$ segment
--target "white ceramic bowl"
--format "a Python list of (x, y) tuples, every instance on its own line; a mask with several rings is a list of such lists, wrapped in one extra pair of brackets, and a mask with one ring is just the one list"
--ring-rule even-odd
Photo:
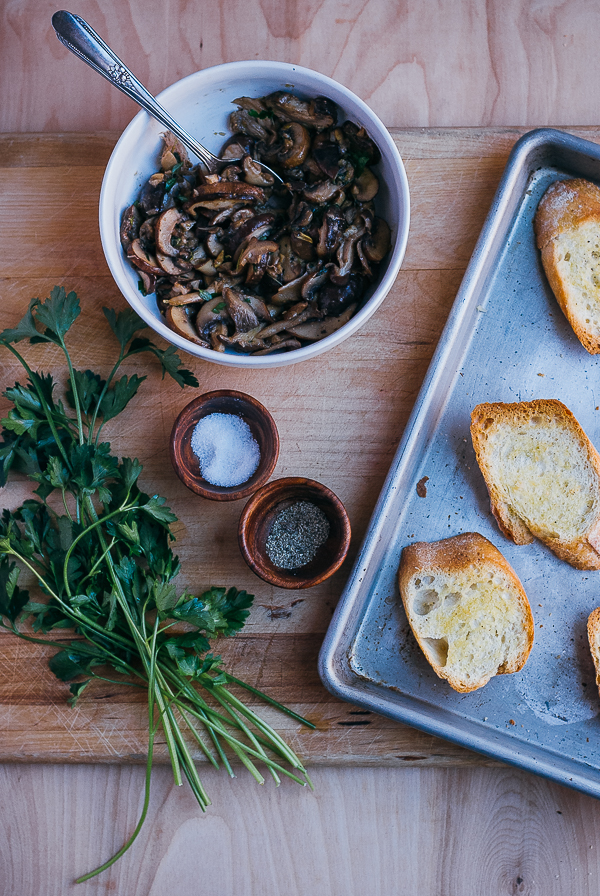
[(392, 138), (379, 119), (362, 100), (337, 82), (312, 70), (286, 63), (267, 61), (241, 61), (212, 67), (190, 75), (164, 90), (157, 98), (182, 126), (211, 151), (218, 154), (229, 132), (227, 123), (230, 113), (237, 108), (231, 101), (240, 96), (263, 96), (278, 90), (288, 90), (306, 98), (322, 95), (332, 99), (340, 109), (340, 115), (364, 127), (379, 148), (382, 158), (376, 168), (381, 184), (376, 203), (377, 211), (391, 226), (393, 247), (381, 266), (379, 281), (371, 287), (363, 306), (342, 328), (320, 341), (282, 354), (256, 357), (232, 352), (220, 353), (196, 345), (174, 333), (165, 323), (158, 309), (154, 294), (144, 297), (138, 289), (138, 275), (126, 259), (119, 240), (120, 221), (124, 210), (136, 199), (143, 184), (157, 169), (163, 127), (143, 110), (133, 119), (118, 141), (107, 166), (101, 189), (99, 214), (102, 245), (109, 268), (120, 290), (129, 303), (145, 322), (166, 340), (185, 352), (215, 363), (244, 368), (266, 368), (287, 365), (311, 358), (338, 344), (359, 329), (381, 304), (395, 281), (405, 252), (409, 226), (409, 190), (404, 166)]

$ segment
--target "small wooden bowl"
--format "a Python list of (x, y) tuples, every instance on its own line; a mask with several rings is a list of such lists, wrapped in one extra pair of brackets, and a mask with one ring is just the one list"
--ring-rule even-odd
[[(279, 452), (279, 436), (274, 420), (266, 408), (250, 395), (232, 390), (220, 390), (203, 394), (186, 405), (179, 414), (172, 428), (170, 443), (170, 456), (175, 471), (184, 485), (197, 494), (210, 500), (229, 501), (247, 498), (268, 481), (276, 465)], [(199, 461), (191, 446), (192, 434), (198, 421), (212, 413), (235, 414), (247, 423), (260, 449), (260, 459), (257, 471), (246, 481), (236, 486), (221, 486), (212, 484), (201, 476)]]
[[(348, 515), (343, 505), (334, 493), (321, 483), (305, 478), (291, 477), (272, 481), (255, 493), (245, 506), (239, 522), (238, 541), (242, 555), (253, 572), (265, 581), (280, 588), (299, 589), (311, 587), (324, 581), (340, 567), (346, 556), (350, 544), (351, 530)], [(330, 525), (329, 536), (312, 561), (295, 569), (285, 569), (275, 566), (266, 552), (266, 543), (275, 519), (280, 512), (299, 501), (307, 501), (319, 507), (327, 517)]]

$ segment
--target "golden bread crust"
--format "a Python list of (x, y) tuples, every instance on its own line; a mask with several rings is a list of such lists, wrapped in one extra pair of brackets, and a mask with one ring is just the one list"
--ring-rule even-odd
[[(556, 181), (550, 185), (539, 203), (534, 220), (534, 228), (544, 270), (551, 288), (561, 309), (567, 318), (577, 337), (588, 352), (592, 354), (600, 353), (600, 333), (591, 318), (600, 312), (600, 286), (588, 287), (583, 301), (581, 274), (586, 279), (592, 271), (583, 272), (580, 267), (576, 272), (565, 269), (565, 237), (582, 247), (589, 242), (589, 232), (583, 229), (589, 224), (600, 241), (600, 188), (583, 178), (564, 181)], [(592, 311), (591, 315), (583, 308), (590, 303)]]
[(587, 630), (588, 640), (596, 674), (596, 683), (600, 691), (600, 607), (593, 610), (588, 617), (587, 626)]
[[(539, 399), (529, 402), (503, 403), (482, 403), (473, 409), (471, 417), (471, 436), (477, 460), (488, 489), (492, 512), (502, 532), (517, 544), (531, 543), (535, 536), (542, 541), (561, 559), (580, 569), (600, 569), (600, 510), (585, 531), (578, 532), (577, 537), (568, 540), (546, 533), (530, 519), (528, 525), (504, 497), (504, 482), (501, 471), (494, 466), (488, 442), (489, 436), (503, 426), (509, 431), (515, 430), (535, 419), (546, 421), (558, 421), (567, 433), (572, 447), (580, 446), (596, 476), (596, 481), (600, 484), (600, 456), (571, 411), (561, 402), (555, 399)], [(600, 494), (600, 485), (596, 494), (589, 497), (596, 499)]]
[(600, 188), (587, 180), (579, 178), (563, 181), (555, 181), (547, 189), (538, 206), (534, 220), (534, 227), (538, 249), (542, 249), (561, 232), (574, 229), (589, 220), (600, 221)]

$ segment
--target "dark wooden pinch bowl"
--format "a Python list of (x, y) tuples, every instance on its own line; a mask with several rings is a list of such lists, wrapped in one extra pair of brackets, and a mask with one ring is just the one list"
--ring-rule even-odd
[[(250, 395), (232, 390), (219, 390), (203, 394), (186, 405), (179, 414), (173, 426), (170, 441), (170, 455), (174, 470), (185, 486), (202, 497), (218, 501), (229, 501), (247, 498), (268, 481), (275, 468), (279, 452), (279, 436), (274, 420), (265, 407)], [(260, 461), (255, 473), (246, 481), (236, 486), (221, 486), (212, 484), (201, 477), (199, 461), (191, 446), (192, 435), (195, 427), (200, 419), (213, 413), (237, 415), (247, 423), (260, 449)]]
[[(351, 530), (349, 519), (343, 504), (331, 490), (317, 481), (298, 477), (289, 477), (269, 482), (254, 494), (243, 509), (238, 528), (238, 540), (241, 552), (246, 562), (253, 572), (265, 581), (280, 588), (295, 589), (307, 588), (321, 583), (338, 570), (345, 558), (350, 544)], [(299, 501), (307, 501), (319, 507), (327, 517), (330, 525), (329, 535), (325, 543), (320, 546), (313, 560), (295, 569), (283, 569), (274, 565), (266, 551), (266, 543), (275, 519), (280, 512)]]

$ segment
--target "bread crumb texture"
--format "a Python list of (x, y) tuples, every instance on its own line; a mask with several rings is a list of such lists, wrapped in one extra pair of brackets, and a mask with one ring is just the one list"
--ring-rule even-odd
[(596, 339), (600, 338), (600, 222), (590, 221), (582, 224), (575, 230), (567, 231), (556, 238), (553, 249), (553, 258), (559, 278), (565, 283), (571, 313), (581, 328), (588, 330), (591, 338)]
[(460, 678), (467, 684), (478, 684), (483, 678), (487, 680), (504, 668), (512, 654), (523, 649), (526, 642), (521, 625), (522, 615), (515, 605), (509, 584), (501, 575), (487, 576), (479, 575), (476, 580), (468, 573), (454, 576), (429, 576), (414, 579), (413, 609), (419, 620), (420, 631), (426, 650), (440, 666), (444, 666), (449, 676)]
[(587, 455), (584, 445), (572, 439), (571, 429), (565, 420), (555, 417), (549, 419), (534, 415), (512, 424), (499, 420), (492, 423), (486, 433), (490, 466), (501, 471), (500, 490), (503, 498), (536, 534), (571, 541), (588, 528), (599, 510), (600, 480)]
[(533, 641), (533, 621), (527, 597), (513, 570), (493, 545), (477, 533), (467, 533), (434, 543), (418, 543), (404, 549), (400, 569), (400, 591), (410, 625), (422, 650), (439, 677), (446, 679), (455, 690), (467, 692), (483, 686), (493, 675), (517, 671), (525, 663)]

